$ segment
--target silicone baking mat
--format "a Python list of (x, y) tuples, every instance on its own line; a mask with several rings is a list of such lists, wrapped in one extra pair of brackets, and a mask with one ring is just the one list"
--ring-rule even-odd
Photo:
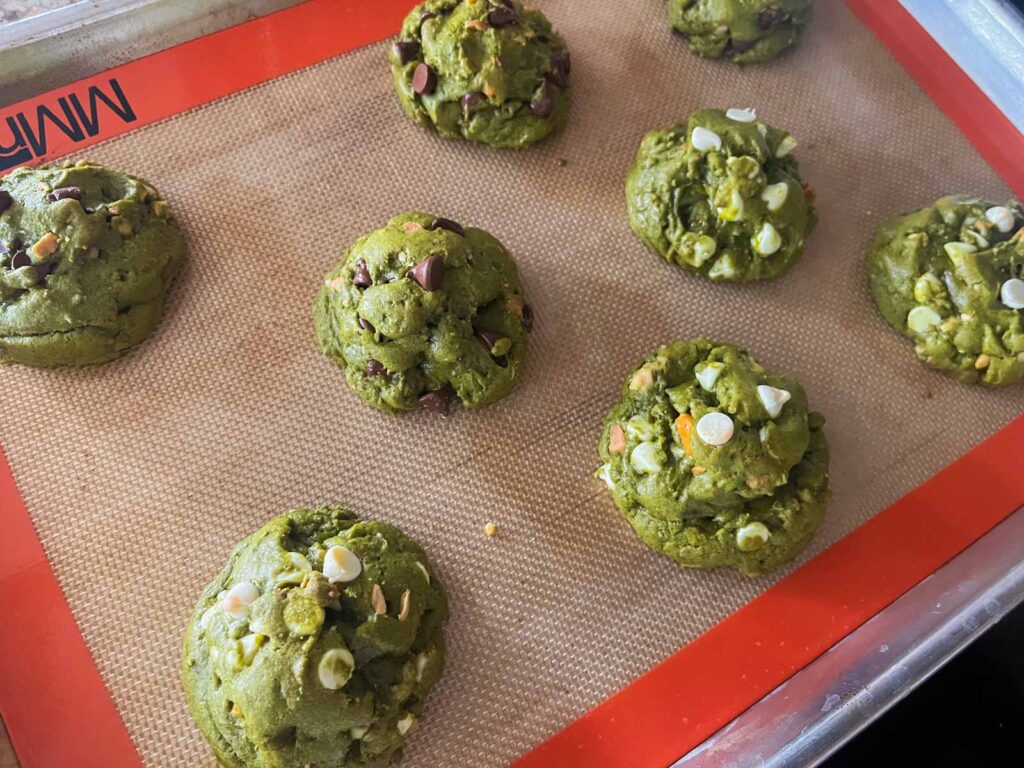
[[(178, 677), (180, 640), (198, 591), (219, 570), (234, 542), (286, 508), (328, 500), (397, 524), (425, 545), (450, 594), (449, 664), (403, 766), (464, 766), (523, 765), (666, 765), (1024, 503), (1024, 481), (1014, 465), (1024, 431), (1021, 389), (993, 392), (962, 386), (916, 364), (911, 348), (880, 321), (865, 288), (861, 256), (874, 228), (887, 217), (959, 190), (1004, 200), (1011, 192), (968, 141), (844, 4), (821, 1), (811, 33), (796, 51), (769, 66), (744, 68), (696, 59), (668, 32), (663, 0), (539, 3), (572, 49), (574, 101), (568, 130), (534, 150), (518, 154), (441, 141), (401, 116), (392, 89), (384, 41), (413, 3), (312, 1), (0, 111), (1, 118), (97, 88), (108, 97), (102, 130), (73, 139), (50, 130), (49, 156), (69, 152), (145, 176), (171, 201), (190, 243), (190, 258), (157, 336), (118, 362), (91, 370), (1, 370), (0, 433), (12, 475), (1, 477), (5, 534), (0, 540), (0, 706), (25, 765), (203, 766), (212, 759), (186, 713)], [(821, 532), (797, 567), (767, 579), (684, 571), (639, 543), (593, 476), (601, 421), (630, 368), (660, 342), (702, 335), (740, 342), (768, 367), (795, 374), (828, 420), (834, 499)], [(310, 311), (321, 278), (352, 241), (396, 213), (417, 208), (487, 228), (515, 254), (536, 318), (525, 376), (510, 397), (483, 410), (387, 417), (364, 407), (313, 344)], [(650, 256), (628, 230), (623, 182), (642, 134), (705, 106), (754, 106), (763, 120), (794, 132), (804, 177), (815, 189), (822, 220), (797, 268), (777, 282), (741, 287), (706, 284)], [(936, 95), (987, 158), (1020, 190), (1020, 139), (895, 2), (850, 2)], [(85, 642), (82, 646), (60, 598), (58, 582)]]

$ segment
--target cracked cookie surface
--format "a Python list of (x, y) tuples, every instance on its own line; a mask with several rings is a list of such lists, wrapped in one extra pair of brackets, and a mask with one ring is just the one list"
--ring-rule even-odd
[(448, 139), (465, 139), (503, 148), (525, 148), (561, 129), (568, 119), (570, 100), (570, 60), (568, 48), (540, 10), (526, 8), (517, 0), (429, 0), (415, 7), (404, 20), (399, 40), (390, 50), (394, 80), (401, 106), (407, 115)]
[(144, 180), (97, 165), (83, 162), (61, 166), (17, 169), (0, 180), (0, 363), (18, 363), (39, 367), (92, 365), (114, 359), (152, 334), (161, 321), (166, 295), (185, 258), (186, 246), (167, 202)]
[(791, 560), (806, 546), (820, 523), (829, 501), (828, 452), (821, 414), (808, 411), (805, 390), (790, 377), (768, 373), (743, 350), (728, 344), (701, 339), (662, 346), (629, 375), (620, 400), (607, 415), (599, 448), (603, 465), (599, 471), (620, 510), (645, 543), (687, 567), (708, 568), (729, 566), (749, 575), (761, 574)]
[(668, 0), (670, 22), (673, 28), (687, 39), (690, 48), (694, 53), (707, 58), (724, 57), (741, 64), (765, 62), (775, 58), (800, 40), (812, 18), (812, 0)]
[(202, 592), (185, 636), (182, 656), (184, 689), (194, 720), (225, 768), (303, 768), (314, 764), (339, 768), (382, 768), (396, 763), (408, 738), (418, 727), (428, 693), (443, 671), (445, 653), (443, 627), (448, 612), (444, 593), (421, 547), (395, 527), (384, 522), (364, 521), (339, 506), (293, 510), (273, 520), (239, 543), (224, 569)]
[(1024, 378), (1024, 210), (1015, 200), (1003, 205), (963, 195), (943, 197), (931, 205), (881, 225), (866, 259), (870, 283), (877, 307), (890, 325), (913, 342), (916, 354), (923, 362), (964, 382), (996, 387), (1010, 385)]
[(524, 301), (515, 263), (502, 244), (485, 231), (421, 213), (407, 213), (392, 218), (387, 225), (359, 239), (325, 279), (314, 304), (315, 335), (322, 351), (343, 369), (353, 391), (370, 406), (392, 413), (420, 408), (443, 413), (456, 398), (468, 407), (484, 406), (508, 394), (519, 376), (526, 355), (526, 336), (533, 314)]
[(803, 183), (793, 151), (798, 144), (790, 134), (761, 123), (753, 109), (733, 108), (727, 110), (703, 109), (692, 114), (687, 123), (648, 133), (643, 139), (626, 183), (627, 208), (633, 232), (654, 252), (671, 263), (715, 281), (750, 281), (777, 277), (787, 271), (802, 255), (806, 238), (818, 223), (811, 190)]

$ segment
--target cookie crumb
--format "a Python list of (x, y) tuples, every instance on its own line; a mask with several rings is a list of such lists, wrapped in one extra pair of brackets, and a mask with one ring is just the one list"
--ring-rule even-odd
[(497, 525), (493, 522), (488, 522), (484, 527), (485, 534), (488, 538), (492, 538), (496, 536), (497, 532)]

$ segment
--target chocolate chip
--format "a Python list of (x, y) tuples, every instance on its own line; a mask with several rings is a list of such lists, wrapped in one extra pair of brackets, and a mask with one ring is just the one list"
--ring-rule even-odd
[(421, 49), (420, 43), (413, 41), (399, 41), (394, 44), (394, 50), (401, 64), (405, 64), (419, 56)]
[(7, 210), (13, 205), (13, 198), (10, 193), (5, 190), (0, 190), (0, 214), (4, 213)]
[(418, 400), (420, 407), (425, 410), (435, 413), (442, 414), (446, 413), (454, 396), (454, 393), (450, 386), (446, 385), (439, 389), (421, 396)]
[(534, 318), (534, 313), (531, 306), (527, 304), (523, 306), (522, 313), (522, 324), (525, 331), (529, 332), (532, 330)]
[(550, 70), (545, 77), (560, 88), (564, 88), (567, 84), (571, 68), (571, 64), (568, 51), (561, 51), (552, 57), (550, 63)]
[(374, 359), (368, 359), (366, 366), (366, 374), (369, 376), (377, 376), (386, 375), (386, 368), (382, 363)]
[(54, 189), (46, 197), (47, 201), (54, 202), (66, 199), (72, 199), (80, 202), (83, 196), (83, 192), (81, 188), (72, 186)]
[(439, 290), (442, 286), (444, 273), (444, 260), (441, 254), (433, 254), (416, 265), (408, 274), (416, 282), (426, 291), (431, 292)]
[(15, 270), (32, 264), (32, 259), (25, 250), (19, 250), (11, 257), (10, 264), (10, 269)]
[(480, 102), (486, 98), (482, 92), (476, 91), (478, 92), (468, 92), (461, 98), (460, 103), (464, 114), (467, 114), (475, 108)]
[(35, 266), (35, 270), (37, 282), (42, 280), (55, 268), (56, 264), (55, 262), (48, 262)]
[(496, 8), (488, 13), (487, 18), (487, 22), (492, 28), (499, 29), (517, 24), (519, 20), (517, 15), (513, 9), (507, 6), (502, 6)]
[(782, 24), (783, 18), (782, 14), (778, 11), (774, 10), (765, 10), (758, 13), (758, 26), (763, 31), (768, 31), (776, 28)]
[(437, 83), (436, 73), (426, 64), (422, 62), (416, 66), (413, 75), (412, 83), (414, 93), (418, 95), (430, 94), (434, 93)]
[(461, 225), (447, 218), (437, 217), (430, 224), (429, 229), (443, 229), (464, 237), (465, 233)]
[(756, 44), (758, 40), (750, 41), (745, 41), (733, 39), (730, 39), (726, 46), (725, 51), (727, 55), (734, 53), (743, 53), (753, 48)]
[(501, 337), (496, 333), (484, 330), (477, 330), (476, 335), (484, 345), (489, 353), (495, 344)]
[(421, 24), (422, 24), (431, 19), (437, 17), (437, 13), (433, 11), (425, 11), (420, 15), (420, 20)]
[(532, 113), (541, 118), (546, 118), (550, 116), (554, 110), (555, 102), (560, 90), (554, 84), (547, 80), (544, 80), (532, 100), (530, 105)]
[(373, 285), (373, 281), (365, 263), (362, 259), (358, 259), (356, 266), (356, 270), (352, 281), (353, 285), (363, 288), (369, 287)]
[(368, 321), (359, 316), (358, 321), (359, 326), (365, 330), (369, 331), (371, 334), (375, 333), (375, 329), (373, 325)]

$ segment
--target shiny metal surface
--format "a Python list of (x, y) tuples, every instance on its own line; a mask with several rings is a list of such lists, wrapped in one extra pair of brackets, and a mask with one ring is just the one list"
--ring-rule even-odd
[(918, 585), (675, 764), (673, 768), (802, 768), (818, 764), (915, 688), (953, 656), (1024, 599), (1024, 507), (923, 582)]
[[(816, 765), (917, 686), (967, 644), (1024, 599), (1024, 507), (999, 526), (675, 764), (677, 768), (772, 768)], [(106, 0), (78, 4), (0, 27), (0, 104), (12, 103), (107, 68), (293, 4), (296, 0)], [(1019, 128), (1024, 131), (1024, 18), (1006, 0), (899, 0)]]
[(901, 4), (911, 12), (932, 37), (936, 39), (957, 63), (1019, 129), (1024, 132), (1024, 15), (1007, 0), (900, 0)]
[(10, 104), (81, 78), (189, 40), (295, 4), (301, 0), (129, 0), (93, 0), (64, 7), (16, 22), (0, 25), (0, 105)]

